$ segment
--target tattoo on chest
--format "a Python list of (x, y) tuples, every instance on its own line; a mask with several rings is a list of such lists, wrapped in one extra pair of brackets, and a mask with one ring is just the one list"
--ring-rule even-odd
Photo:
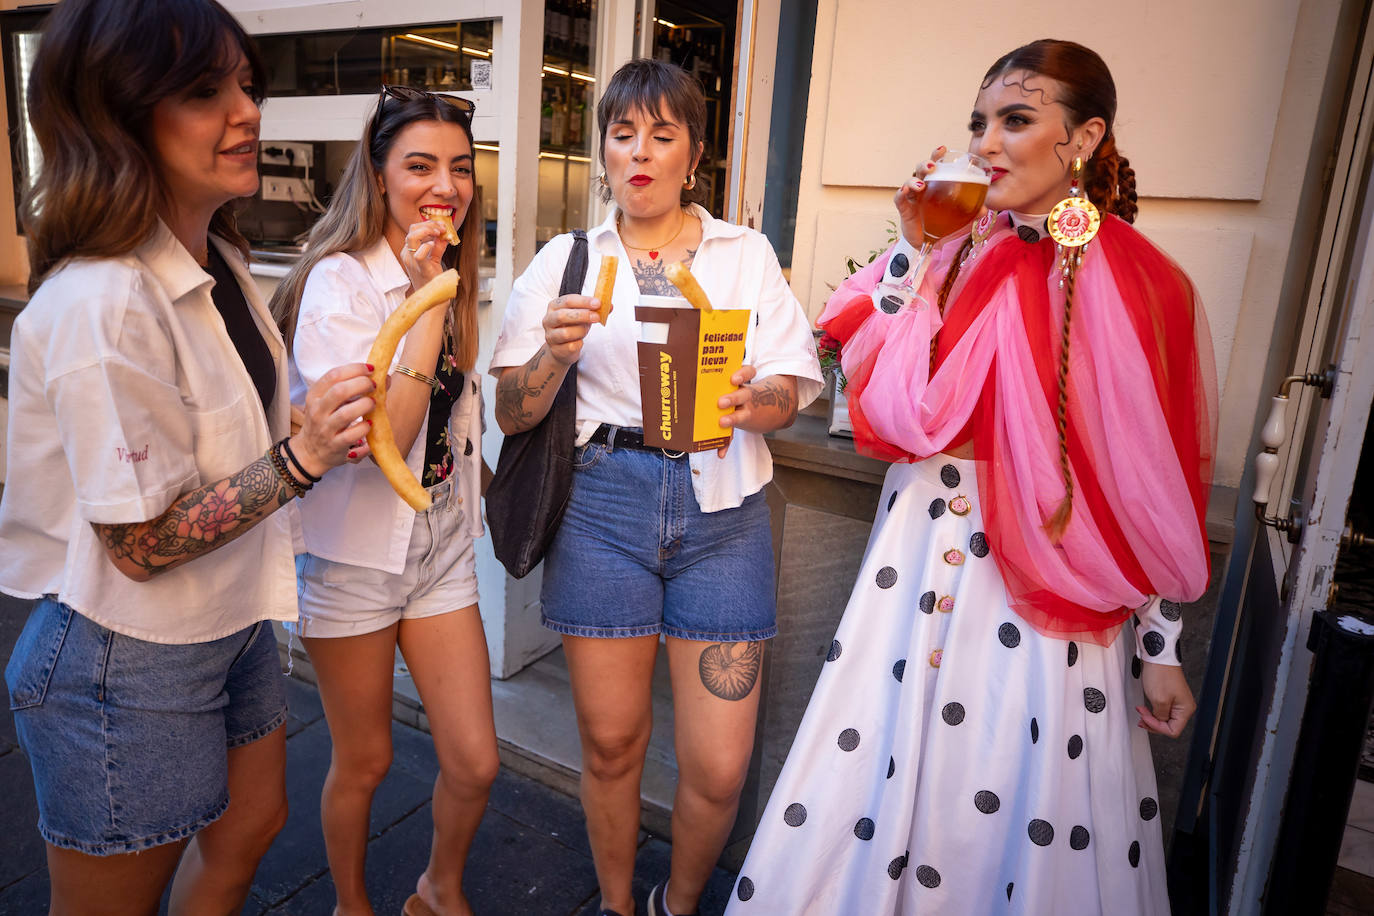
[(753, 689), (760, 674), (763, 649), (762, 642), (715, 643), (704, 649), (699, 658), (699, 672), (702, 683), (713, 695), (729, 701), (738, 701), (748, 696)]
[[(631, 264), (640, 292), (645, 295), (672, 296), (680, 296), (680, 292), (666, 277), (666, 267), (668, 262), (663, 258), (651, 259), (647, 257), (631, 257)], [(694, 260), (696, 249), (688, 249), (686, 256), (682, 261), (685, 266), (690, 267)]]

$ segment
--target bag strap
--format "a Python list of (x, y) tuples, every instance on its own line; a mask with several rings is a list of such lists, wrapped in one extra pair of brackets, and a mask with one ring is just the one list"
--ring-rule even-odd
[(587, 236), (583, 229), (577, 229), (572, 232), (574, 238), (573, 247), (570, 253), (566, 264), (559, 291), (559, 296), (580, 293), (584, 283), (589, 261)]

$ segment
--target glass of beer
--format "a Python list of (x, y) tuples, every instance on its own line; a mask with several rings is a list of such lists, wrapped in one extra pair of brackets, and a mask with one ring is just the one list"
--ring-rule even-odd
[(936, 242), (958, 231), (976, 219), (982, 209), (989, 187), (988, 163), (982, 158), (963, 151), (950, 149), (936, 160), (934, 168), (923, 179), (926, 186), (920, 200), (924, 235), (915, 270), (909, 276), (910, 291), (915, 298), (924, 302), (918, 291), (929, 263), (929, 256)]

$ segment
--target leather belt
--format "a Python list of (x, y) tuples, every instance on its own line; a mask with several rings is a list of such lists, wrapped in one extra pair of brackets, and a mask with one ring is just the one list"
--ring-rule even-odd
[(602, 423), (587, 442), (606, 446), (612, 449), (627, 448), (656, 452), (670, 459), (678, 459), (686, 457), (686, 452), (669, 450), (645, 444), (641, 430), (630, 428), (612, 426)]

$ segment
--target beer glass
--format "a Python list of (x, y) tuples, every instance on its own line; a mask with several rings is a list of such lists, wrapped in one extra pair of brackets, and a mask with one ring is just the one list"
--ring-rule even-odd
[(923, 179), (926, 186), (920, 200), (924, 236), (915, 268), (902, 285), (910, 288), (910, 295), (924, 302), (918, 291), (929, 263), (929, 256), (936, 242), (968, 225), (979, 215), (989, 188), (988, 163), (982, 158), (963, 151), (950, 149), (937, 159), (934, 167)]

